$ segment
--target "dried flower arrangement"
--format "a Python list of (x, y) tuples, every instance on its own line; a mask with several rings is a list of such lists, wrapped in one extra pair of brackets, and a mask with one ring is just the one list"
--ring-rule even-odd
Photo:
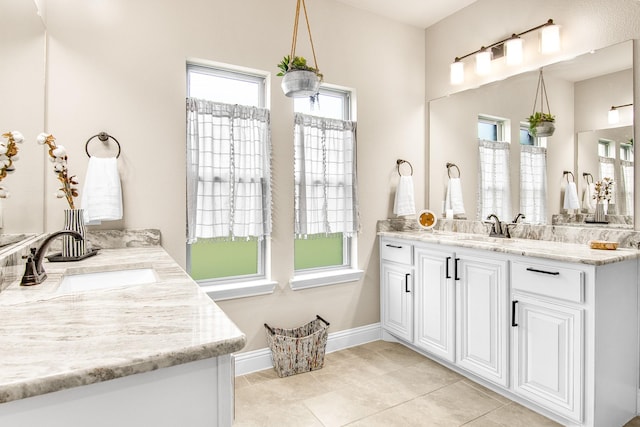
[[(17, 143), (22, 143), (24, 139), (23, 135), (17, 131), (2, 133), (2, 137), (7, 138), (8, 142), (0, 141), (0, 181), (4, 179), (9, 174), (16, 170), (12, 163), (18, 159), (17, 154), (18, 152)], [(7, 198), (10, 194), (4, 187), (0, 186), (0, 198)]]
[(594, 182), (595, 190), (593, 197), (597, 202), (610, 201), (612, 196), (614, 181), (610, 177), (605, 177), (602, 181), (598, 181)]
[(75, 175), (69, 177), (67, 165), (67, 156), (65, 148), (61, 145), (56, 145), (54, 136), (46, 133), (41, 133), (37, 139), (38, 143), (42, 145), (46, 144), (49, 148), (50, 161), (54, 163), (54, 171), (58, 176), (58, 180), (62, 183), (62, 187), (57, 191), (56, 195), (59, 199), (65, 197), (69, 205), (70, 209), (75, 209), (73, 198), (78, 196), (78, 192), (75, 186), (79, 183)]

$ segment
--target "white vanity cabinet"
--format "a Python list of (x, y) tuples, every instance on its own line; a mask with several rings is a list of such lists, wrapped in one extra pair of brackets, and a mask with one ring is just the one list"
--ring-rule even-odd
[(388, 240), (384, 239), (380, 245), (381, 263), (381, 323), (383, 328), (397, 337), (412, 342), (413, 332), (413, 247), (410, 243)]
[(434, 243), (423, 237), (413, 240), (381, 235), (381, 297), (383, 338), (398, 340), (485, 385), (567, 426), (611, 427), (622, 426), (636, 415), (640, 398), (638, 342), (638, 257), (634, 251), (596, 252), (579, 245), (557, 247), (510, 241), (510, 245), (466, 244), (433, 235)]

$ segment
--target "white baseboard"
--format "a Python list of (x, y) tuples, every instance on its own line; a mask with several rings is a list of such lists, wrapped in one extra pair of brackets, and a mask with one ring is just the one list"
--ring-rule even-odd
[[(336, 351), (363, 344), (381, 339), (382, 332), (380, 323), (373, 324), (351, 329), (328, 334), (326, 350), (326, 354)], [(239, 376), (266, 369), (273, 368), (271, 353), (269, 347), (257, 350), (235, 354), (235, 375)]]

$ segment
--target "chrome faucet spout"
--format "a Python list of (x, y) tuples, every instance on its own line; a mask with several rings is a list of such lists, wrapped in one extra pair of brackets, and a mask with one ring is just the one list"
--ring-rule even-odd
[(35, 248), (31, 248), (31, 254), (28, 258), (25, 269), (25, 272), (22, 278), (21, 284), (25, 286), (29, 286), (42, 283), (47, 277), (42, 264), (49, 244), (56, 238), (62, 235), (70, 235), (76, 239), (74, 240), (83, 240), (83, 236), (78, 232), (67, 230), (63, 230), (52, 233), (44, 239), (37, 250)]
[(494, 222), (491, 229), (490, 236), (503, 236), (502, 228), (500, 219), (498, 218), (496, 214), (489, 214), (486, 219), (489, 220), (494, 219)]

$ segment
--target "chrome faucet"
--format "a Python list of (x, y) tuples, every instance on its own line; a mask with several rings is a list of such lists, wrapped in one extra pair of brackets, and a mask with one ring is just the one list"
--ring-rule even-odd
[(46, 273), (42, 265), (44, 256), (50, 243), (56, 238), (62, 235), (71, 235), (77, 240), (83, 240), (83, 236), (76, 231), (63, 230), (52, 233), (44, 239), (38, 249), (34, 248), (30, 249), (31, 253), (28, 257), (24, 274), (21, 281), (21, 285), (26, 286), (36, 285), (42, 283), (47, 277)]
[(492, 223), (492, 227), (489, 235), (491, 236), (498, 237), (504, 237), (504, 236), (500, 219), (498, 218), (496, 214), (491, 214), (486, 218), (487, 222), (493, 218), (494, 219), (494, 223)]

